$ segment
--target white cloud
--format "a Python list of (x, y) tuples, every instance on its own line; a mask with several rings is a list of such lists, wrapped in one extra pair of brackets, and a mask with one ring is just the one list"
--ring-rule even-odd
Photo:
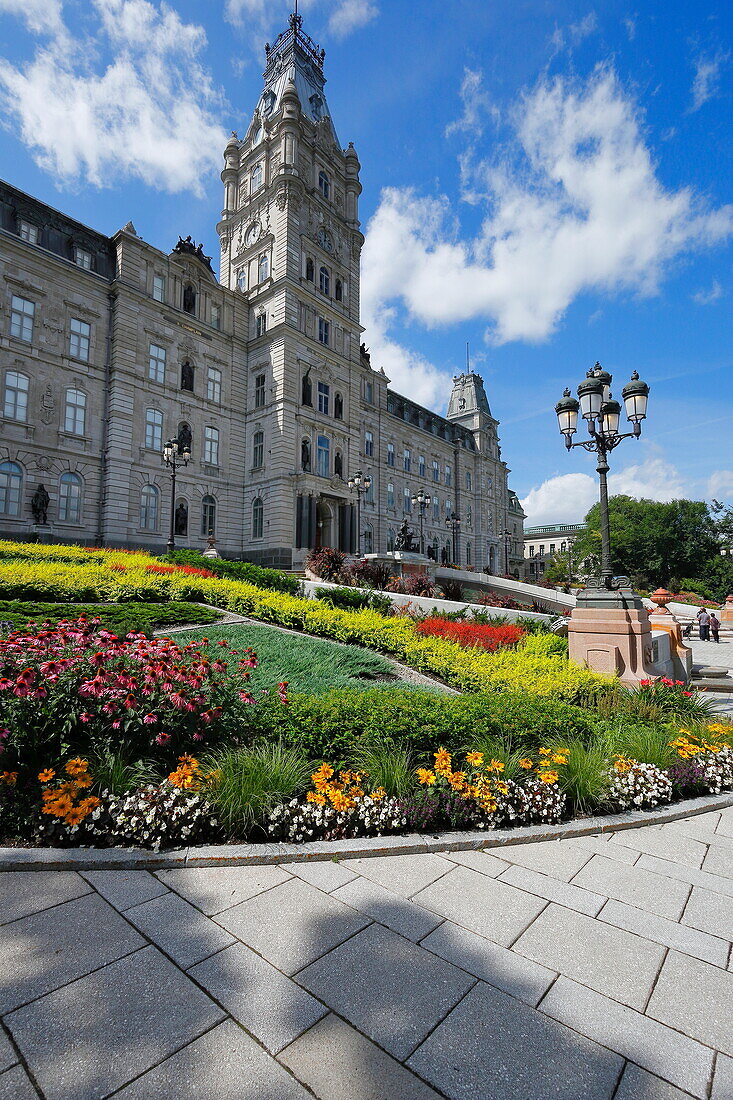
[[(571, 473), (550, 478), (529, 492), (521, 502), (527, 516), (526, 525), (531, 526), (548, 524), (581, 522), (598, 497), (598, 482), (593, 476), (581, 473)], [(691, 491), (677, 469), (660, 457), (654, 457), (609, 475), (609, 495), (622, 495), (659, 501), (668, 501), (688, 497)]]
[(52, 34), (59, 33), (63, 28), (61, 0), (0, 0), (0, 15), (7, 14), (22, 18), (31, 32), (38, 34)]
[(722, 67), (729, 60), (730, 54), (719, 49), (714, 54), (706, 55), (700, 55), (694, 60), (695, 72), (692, 87), (692, 95), (693, 101), (690, 110), (694, 112), (718, 94)]
[(637, 20), (635, 16), (627, 16), (622, 21), (626, 31), (629, 41), (633, 41), (635, 39), (637, 27)]
[(733, 470), (719, 470), (713, 472), (710, 476), (707, 487), (707, 494), (708, 498), (714, 498), (719, 500), (733, 497)]
[(376, 5), (368, 0), (342, 0), (336, 6), (330, 17), (328, 26), (330, 33), (339, 39), (343, 39), (356, 30), (366, 25), (378, 16), (379, 10)]
[(445, 133), (446, 137), (459, 133), (466, 133), (472, 140), (480, 137), (483, 132), (483, 118), (486, 113), (492, 111), (492, 104), (490, 96), (483, 87), (483, 72), (465, 67), (459, 95), (464, 109), (460, 118), (450, 123), (446, 128)]
[[(261, 40), (286, 28), (288, 15), (294, 10), (292, 0), (226, 0), (224, 11), (226, 19), (233, 24), (245, 28), (256, 43), (256, 50), (260, 50)], [(306, 16), (311, 12), (319, 10), (328, 15), (327, 31), (336, 38), (341, 39), (372, 21), (380, 12), (374, 0), (301, 0), (299, 7), (300, 13)]]
[(501, 161), (483, 162), (476, 176), (476, 192), (480, 189), (488, 210), (480, 232), (474, 239), (462, 239), (448, 199), (419, 196), (413, 189), (386, 188), (367, 230), (362, 277), (362, 306), (368, 341), (375, 342), (375, 330), (386, 336), (397, 313), (382, 314), (402, 302), (410, 319), (431, 327), (484, 318), (489, 324), (486, 336), (498, 343), (515, 340), (542, 341), (552, 333), (575, 298), (586, 291), (654, 293), (670, 265), (682, 254), (720, 241), (733, 234), (733, 207), (710, 209), (688, 187), (674, 192), (662, 186), (643, 136), (637, 109), (609, 68), (599, 68), (585, 86), (576, 86), (566, 79), (544, 80), (521, 100), (514, 119), (515, 145), (500, 151)]
[[(8, 115), (20, 122), (20, 137), (42, 168), (67, 182), (83, 180), (101, 188), (125, 178), (137, 178), (161, 191), (202, 193), (201, 181), (219, 167), (226, 136), (217, 116), (223, 101), (198, 57), (207, 43), (203, 27), (184, 22), (170, 7), (145, 0), (92, 0), (100, 24), (97, 33), (84, 38), (76, 36), (74, 51), (68, 49), (69, 32), (62, 24), (54, 30), (51, 42), (38, 46), (32, 60), (17, 67), (0, 58), (0, 102)], [(103, 70), (98, 63), (99, 52), (111, 46), (113, 59)]]
[(555, 53), (561, 52), (565, 48), (571, 49), (596, 31), (598, 26), (596, 12), (590, 11), (580, 20), (563, 28), (556, 26), (550, 39), (550, 43)]
[(713, 304), (719, 300), (724, 294), (723, 288), (717, 279), (714, 279), (710, 288), (706, 290), (701, 289), (692, 296), (694, 301), (700, 305), (708, 305)]

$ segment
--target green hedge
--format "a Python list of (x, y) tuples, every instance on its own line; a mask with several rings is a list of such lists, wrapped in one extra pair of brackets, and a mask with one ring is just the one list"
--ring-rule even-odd
[(207, 558), (194, 550), (179, 550), (161, 560), (175, 564), (192, 566), (196, 568), (204, 568), (219, 576), (247, 582), (262, 588), (275, 590), (294, 595), (298, 594), (300, 587), (298, 579), (277, 570), (261, 567), (253, 563), (244, 561), (231, 561), (219, 558)]
[(221, 615), (205, 605), (182, 602), (174, 602), (162, 604), (138, 603), (87, 604), (79, 603), (49, 603), (16, 601), (0, 601), (0, 621), (12, 623), (14, 628), (23, 628), (30, 622), (40, 623), (49, 622), (54, 624), (64, 619), (76, 619), (83, 614), (90, 618), (99, 618), (104, 627), (120, 635), (133, 631), (148, 633), (169, 626), (211, 623), (220, 621)]
[(390, 614), (392, 607), (392, 602), (389, 596), (378, 593), (347, 587), (317, 587), (314, 591), (316, 598), (331, 606), (352, 610), (370, 609), (375, 610), (383, 614)]

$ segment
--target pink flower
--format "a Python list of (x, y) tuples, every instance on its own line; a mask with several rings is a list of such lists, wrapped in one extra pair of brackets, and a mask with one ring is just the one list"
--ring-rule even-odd
[(122, 723), (119, 719), (117, 719), (112, 722), (112, 728), (114, 729), (118, 729), (120, 728)]
[(241, 701), (249, 705), (255, 705), (255, 699), (252, 694), (244, 691), (239, 691), (239, 697)]
[(155, 740), (157, 744), (163, 746), (167, 744), (170, 740), (170, 733), (162, 732), (158, 734)]
[(143, 719), (143, 723), (150, 725), (157, 723), (157, 716), (151, 713), (147, 713)]

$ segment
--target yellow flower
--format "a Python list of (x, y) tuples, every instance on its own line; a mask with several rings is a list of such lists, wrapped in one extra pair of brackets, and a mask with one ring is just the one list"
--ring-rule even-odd
[(494, 758), (493, 757), (487, 766), (486, 770), (490, 772), (503, 772), (505, 767), (504, 763)]
[(354, 804), (353, 800), (349, 799), (343, 792), (338, 789), (334, 789), (329, 794), (329, 798), (333, 807), (339, 812), (342, 812), (353, 808)]
[(38, 776), (38, 780), (43, 783), (49, 782), (53, 779), (55, 775), (55, 771), (49, 768), (44, 770), (40, 772)]
[(431, 770), (420, 768), (416, 773), (419, 779), (420, 784), (431, 786), (435, 784), (436, 780), (435, 774)]
[(549, 749), (542, 747), (540, 747), (538, 751), (540, 755), (544, 756), (548, 756), (552, 753)]
[(8, 786), (14, 787), (16, 785), (18, 776), (18, 772), (3, 771), (0, 779)]
[(447, 776), (450, 785), (453, 790), (459, 791), (463, 789), (465, 785), (465, 773), (460, 771), (452, 773)]
[(558, 773), (554, 771), (546, 771), (539, 773), (539, 777), (542, 782), (548, 784), (554, 784), (558, 781), (559, 777)]
[(439, 773), (444, 774), (451, 771), (451, 755), (442, 747), (434, 754), (435, 764), (435, 770)]
[(519, 765), (522, 769), (527, 770), (531, 769), (533, 766), (533, 759), (525, 757), (519, 760)]
[(495, 789), (500, 793), (504, 795), (508, 795), (509, 789), (507, 783), (497, 781), (495, 785)]
[(381, 801), (387, 796), (386, 791), (383, 787), (379, 787), (372, 791), (371, 790), (370, 797), (375, 801)]
[(562, 766), (567, 764), (567, 756), (557, 753), (551, 757), (551, 761), (553, 764)]
[(471, 752), (466, 755), (466, 760), (469, 765), (476, 766), (480, 766), (483, 762), (484, 758), (484, 754), (481, 752)]
[(68, 761), (65, 766), (66, 773), (70, 776), (75, 776), (84, 773), (88, 770), (88, 761), (81, 758), (75, 758)]
[(334, 774), (334, 769), (329, 764), (324, 762), (318, 770), (311, 777), (315, 784), (318, 780), (329, 780)]
[(320, 793), (313, 791), (309, 791), (307, 795), (307, 801), (313, 803), (320, 805), (324, 805), (326, 803), (326, 799), (324, 795)]

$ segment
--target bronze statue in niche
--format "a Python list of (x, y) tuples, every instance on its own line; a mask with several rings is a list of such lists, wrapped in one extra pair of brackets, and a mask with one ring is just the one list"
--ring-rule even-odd
[(31, 499), (31, 509), (35, 524), (40, 525), (46, 525), (48, 522), (48, 510), (50, 499), (48, 492), (45, 490), (45, 486), (41, 483), (37, 488)]

